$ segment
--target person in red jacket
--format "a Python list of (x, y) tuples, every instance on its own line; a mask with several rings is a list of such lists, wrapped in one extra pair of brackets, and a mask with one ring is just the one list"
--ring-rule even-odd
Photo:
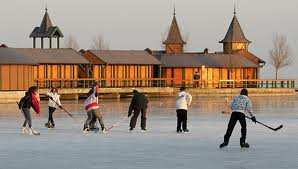
[[(29, 88), (24, 97), (22, 97), (18, 104), (19, 108), (22, 112), (25, 118), (25, 120), (22, 127), (22, 133), (27, 133), (31, 135), (38, 135), (41, 133), (39, 133), (32, 128), (32, 120), (30, 110), (30, 108), (34, 108), (32, 109), (38, 114), (40, 114), (40, 100), (38, 94), (38, 88), (35, 86), (33, 86)], [(28, 128), (26, 127), (28, 124)]]

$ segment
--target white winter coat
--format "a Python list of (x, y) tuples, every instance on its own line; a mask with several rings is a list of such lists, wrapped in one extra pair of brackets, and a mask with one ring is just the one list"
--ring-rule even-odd
[(189, 105), (190, 107), (192, 100), (192, 96), (188, 93), (184, 91), (183, 91), (179, 93), (176, 101), (176, 109), (180, 109), (187, 110), (188, 108)]
[(52, 100), (49, 98), (48, 106), (51, 107), (58, 108), (58, 106), (61, 106), (60, 97), (60, 95), (56, 93), (51, 92), (47, 92), (47, 96), (51, 97), (54, 99)]

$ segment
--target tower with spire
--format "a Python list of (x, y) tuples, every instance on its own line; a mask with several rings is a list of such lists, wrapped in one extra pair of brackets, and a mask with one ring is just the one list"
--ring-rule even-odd
[(48, 13), (48, 9), (46, 7), (45, 9), (45, 13), (42, 21), (39, 27), (35, 27), (31, 33), (29, 38), (33, 38), (33, 48), (36, 48), (36, 39), (38, 38), (42, 39), (40, 41), (40, 47), (43, 48), (44, 48), (44, 39), (49, 39), (49, 48), (52, 48), (52, 39), (57, 39), (57, 48), (60, 48), (60, 38), (62, 38), (64, 37), (62, 32), (61, 31), (58, 26), (54, 26), (52, 22)]
[(184, 49), (184, 46), (186, 43), (183, 39), (181, 35), (177, 20), (176, 19), (176, 11), (174, 7), (174, 10), (172, 22), (169, 30), (168, 35), (166, 39), (163, 43), (165, 45), (165, 49), (167, 54), (178, 54), (183, 53)]
[(223, 43), (223, 49), (224, 53), (232, 53), (236, 51), (248, 51), (248, 47), (251, 42), (245, 36), (238, 20), (236, 11), (236, 7), (234, 7), (234, 15), (231, 23), (225, 36), (223, 40), (220, 41), (220, 43)]

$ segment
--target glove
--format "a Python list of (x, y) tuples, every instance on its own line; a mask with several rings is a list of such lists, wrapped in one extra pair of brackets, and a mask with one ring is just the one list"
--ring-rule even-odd
[(254, 116), (252, 116), (251, 119), (254, 123), (258, 122), (256, 121), (256, 117)]

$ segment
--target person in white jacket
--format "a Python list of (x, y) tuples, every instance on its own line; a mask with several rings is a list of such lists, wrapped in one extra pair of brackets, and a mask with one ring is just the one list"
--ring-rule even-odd
[(49, 98), (48, 107), (49, 118), (48, 116), (48, 122), (44, 124), (48, 128), (54, 128), (55, 126), (54, 120), (53, 118), (53, 114), (58, 107), (61, 109), (62, 109), (62, 105), (60, 101), (60, 95), (58, 94), (58, 90), (57, 88), (53, 88), (46, 94)]
[[(189, 132), (188, 128), (187, 127), (187, 112), (188, 108), (191, 104), (192, 100), (192, 96), (188, 93), (184, 90), (186, 90), (185, 87), (181, 87), (180, 90), (180, 91), (176, 100), (176, 104), (177, 120), (177, 133), (181, 133), (183, 128), (184, 133), (185, 132)], [(182, 130), (181, 128), (182, 125)]]

